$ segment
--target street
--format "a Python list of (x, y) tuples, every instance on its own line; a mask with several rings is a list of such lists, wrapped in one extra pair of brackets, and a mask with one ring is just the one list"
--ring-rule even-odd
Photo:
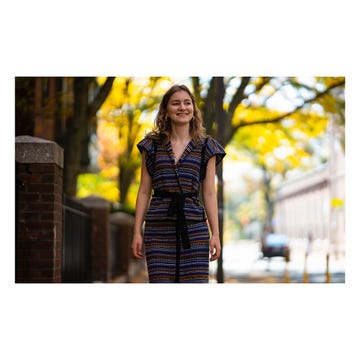
[[(275, 257), (271, 259), (262, 258), (258, 243), (252, 240), (240, 240), (236, 241), (228, 242), (223, 246), (223, 257), (224, 283), (308, 283), (345, 283), (345, 262), (344, 255), (335, 256), (331, 255), (328, 260), (328, 267), (327, 269), (326, 246), (322, 243), (316, 242), (306, 257), (306, 244), (299, 240), (294, 240), (290, 241), (290, 261), (287, 265), (283, 258), (279, 257)], [(217, 263), (210, 263), (210, 282), (216, 282), (216, 277)]]

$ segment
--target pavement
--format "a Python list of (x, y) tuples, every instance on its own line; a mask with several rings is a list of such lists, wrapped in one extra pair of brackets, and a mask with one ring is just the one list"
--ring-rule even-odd
[[(279, 257), (272, 258), (271, 260), (263, 258), (260, 251), (258, 242), (250, 240), (239, 240), (225, 243), (223, 247), (223, 259), (224, 283), (345, 283), (345, 258), (344, 254), (331, 254), (327, 257), (328, 249), (322, 242), (316, 243), (310, 253), (303, 242), (296, 240), (290, 243), (291, 253), (290, 261), (287, 264), (284, 259)], [(145, 263), (135, 275), (131, 277), (131, 283), (148, 283), (148, 278)], [(210, 283), (216, 283), (217, 262), (210, 262)]]
[[(310, 250), (307, 247), (307, 243), (302, 240), (294, 239), (290, 243), (290, 260), (287, 264), (285, 259), (280, 257), (275, 257), (270, 260), (262, 257), (260, 250), (259, 243), (251, 240), (242, 240), (229, 242), (224, 245), (223, 250), (223, 264), (225, 283), (345, 283), (345, 257), (343, 253), (339, 254), (331, 254), (327, 259), (328, 249), (327, 244), (321, 241), (315, 242)], [(210, 263), (210, 270), (211, 280), (216, 278), (216, 274), (217, 264)]]

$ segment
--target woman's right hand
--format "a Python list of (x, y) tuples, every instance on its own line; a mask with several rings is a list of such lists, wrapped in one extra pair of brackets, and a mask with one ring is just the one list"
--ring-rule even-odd
[(143, 249), (143, 236), (140, 234), (134, 234), (132, 244), (132, 252), (133, 256), (137, 259), (142, 259), (144, 258)]

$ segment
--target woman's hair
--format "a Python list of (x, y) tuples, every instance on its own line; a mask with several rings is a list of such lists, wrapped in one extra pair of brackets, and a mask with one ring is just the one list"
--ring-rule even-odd
[(171, 132), (171, 123), (170, 119), (166, 116), (167, 106), (169, 101), (171, 97), (175, 92), (182, 91), (186, 91), (189, 95), (191, 99), (193, 106), (194, 112), (193, 117), (190, 122), (190, 129), (189, 127), (190, 136), (197, 142), (202, 139), (206, 137), (206, 131), (203, 125), (203, 121), (201, 113), (199, 109), (196, 104), (194, 95), (190, 91), (187, 86), (183, 85), (173, 85), (164, 95), (160, 104), (158, 113), (155, 119), (155, 125), (151, 132), (147, 134), (147, 138), (148, 137), (155, 140), (160, 140), (164, 142), (169, 140)]

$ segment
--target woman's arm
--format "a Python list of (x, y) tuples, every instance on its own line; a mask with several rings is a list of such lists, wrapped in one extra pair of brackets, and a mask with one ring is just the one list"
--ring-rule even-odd
[(215, 185), (215, 162), (216, 158), (214, 157), (210, 158), (208, 162), (205, 179), (204, 178), (202, 189), (205, 208), (210, 227), (211, 232), (210, 245), (210, 261), (213, 261), (219, 258), (221, 250), (219, 231), (218, 218), (218, 212), (217, 195)]
[(140, 184), (137, 197), (136, 204), (135, 218), (134, 231), (132, 243), (132, 252), (135, 258), (140, 259), (144, 258), (143, 249), (143, 240), (142, 227), (149, 204), (151, 193), (151, 188), (152, 184), (151, 177), (148, 172), (146, 167), (145, 160), (145, 150), (142, 155), (141, 176)]

